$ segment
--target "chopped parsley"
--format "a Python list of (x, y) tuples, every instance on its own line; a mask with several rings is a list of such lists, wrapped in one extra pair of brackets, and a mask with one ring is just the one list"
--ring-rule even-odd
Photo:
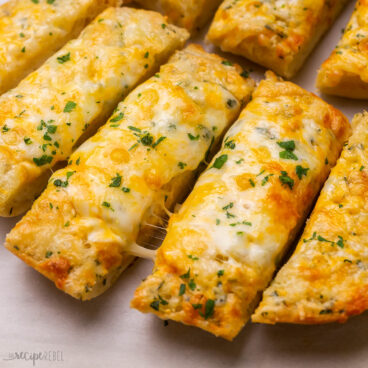
[(65, 106), (63, 112), (65, 113), (69, 113), (73, 111), (76, 107), (77, 105), (76, 103), (72, 101), (68, 101)]
[(162, 141), (166, 139), (166, 137), (164, 136), (162, 136), (158, 138), (156, 142), (152, 144), (152, 148), (158, 147), (156, 146), (159, 145)]
[(193, 260), (194, 261), (199, 260), (199, 258), (195, 256), (191, 255), (188, 255), (188, 258)]
[(102, 201), (102, 206), (112, 210), (113, 211), (115, 210), (112, 208), (110, 203), (105, 201), (103, 203)]
[(232, 149), (235, 149), (236, 145), (234, 141), (235, 140), (228, 140), (230, 141), (225, 141), (224, 147), (234, 150)]
[(307, 172), (309, 171), (309, 168), (303, 168), (302, 166), (298, 165), (296, 167), (296, 173), (299, 179), (301, 180), (303, 176), (307, 176)]
[(196, 287), (196, 284), (193, 279), (191, 279), (188, 284), (188, 286), (190, 289), (190, 290), (194, 291)]
[(216, 158), (216, 159), (212, 167), (217, 169), (221, 169), (225, 163), (226, 163), (228, 159), (228, 155), (226, 154), (225, 154)]
[(262, 186), (266, 185), (269, 180), (269, 178), (273, 176), (275, 174), (270, 174), (266, 176), (265, 176), (262, 181), (261, 184)]
[(292, 190), (294, 185), (294, 180), (287, 175), (289, 174), (285, 171), (281, 171), (281, 176), (280, 174), (279, 179), (282, 184), (282, 185), (287, 186)]
[(153, 301), (150, 305), (151, 308), (157, 311), (159, 311), (159, 307), (160, 303), (159, 300), (154, 300), (156, 301)]
[(205, 306), (205, 310), (204, 314), (200, 312), (200, 315), (206, 319), (206, 320), (211, 317), (214, 313), (215, 301), (211, 299), (208, 299), (206, 302)]
[(200, 136), (199, 134), (195, 136), (190, 133), (188, 133), (188, 136), (190, 140), (194, 141), (199, 140)]
[(185, 284), (181, 284), (180, 287), (179, 292), (179, 296), (181, 296), (185, 293), (186, 289), (186, 285)]
[(117, 173), (115, 177), (111, 179), (111, 184), (110, 182), (109, 187), (113, 187), (116, 188), (120, 187), (122, 181), (122, 177), (121, 175)]
[(53, 158), (52, 156), (49, 156), (45, 154), (38, 158), (34, 157), (33, 160), (33, 162), (38, 166), (42, 166), (48, 164), (52, 162)]
[(145, 146), (151, 146), (154, 140), (154, 137), (148, 132), (147, 132), (140, 138), (140, 142)]
[(181, 275), (180, 274), (180, 278), (185, 279), (189, 279), (190, 277), (190, 267), (187, 272), (185, 274)]
[(124, 113), (120, 112), (119, 114), (114, 117), (110, 119), (110, 122), (117, 122), (123, 119), (124, 117)]
[(184, 169), (185, 167), (186, 165), (187, 167), (187, 164), (182, 162), (178, 162), (178, 164), (179, 168)]
[(284, 149), (284, 151), (282, 151), (279, 153), (279, 157), (285, 159), (298, 160), (298, 158), (293, 152), (295, 149), (295, 142), (292, 140), (288, 141), (278, 142), (277, 143), (280, 147)]
[(58, 57), (57, 56), (57, 61), (61, 64), (66, 63), (64, 62), (70, 61), (70, 52), (62, 56)]

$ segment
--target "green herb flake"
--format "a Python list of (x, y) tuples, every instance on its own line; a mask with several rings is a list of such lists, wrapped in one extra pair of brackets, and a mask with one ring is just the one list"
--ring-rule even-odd
[(227, 141), (224, 145), (224, 147), (228, 148), (229, 149), (233, 149), (231, 150), (235, 149), (236, 145), (234, 141), (235, 140), (231, 140)]
[(338, 236), (338, 240), (339, 239), (336, 243), (340, 248), (344, 248), (344, 239), (340, 236)]
[(206, 302), (205, 307), (205, 311), (203, 316), (206, 320), (211, 317), (213, 316), (214, 312), (215, 305), (215, 301), (211, 299), (208, 299)]
[(279, 145), (279, 146), (287, 151), (289, 151), (291, 152), (295, 150), (296, 146), (295, 147), (295, 142), (292, 140), (288, 141), (284, 141), (282, 142), (280, 141), (276, 143)]
[(112, 208), (110, 203), (105, 201), (103, 203), (102, 201), (102, 206), (112, 210), (113, 211), (115, 210)]
[(190, 277), (190, 267), (187, 272), (184, 274), (180, 275), (180, 278), (185, 279), (189, 279)]
[(188, 288), (189, 287), (191, 291), (194, 291), (196, 287), (196, 284), (193, 279), (191, 279), (188, 284)]
[(283, 159), (296, 160), (298, 160), (298, 158), (293, 152), (287, 151), (283, 151), (279, 153), (279, 157)]
[(65, 113), (69, 113), (73, 111), (76, 107), (77, 105), (76, 103), (72, 101), (68, 101), (65, 106), (63, 112)]
[(228, 159), (228, 155), (226, 154), (220, 155), (222, 156), (217, 157), (212, 167), (217, 169), (221, 169), (225, 163), (226, 163)]
[(186, 289), (186, 285), (185, 284), (181, 284), (179, 290), (179, 296), (181, 296), (185, 293)]
[(199, 140), (200, 137), (199, 134), (196, 136), (195, 136), (190, 133), (188, 133), (188, 136), (190, 140), (194, 141)]
[(114, 123), (119, 121), (123, 119), (124, 117), (124, 113), (120, 112), (119, 114), (114, 117), (110, 119), (110, 122)]
[(190, 259), (193, 259), (191, 260), (195, 261), (199, 260), (199, 258), (195, 256), (191, 255), (186, 256)]
[(283, 185), (288, 186), (292, 191), (294, 184), (294, 180), (288, 176), (287, 172), (285, 171), (281, 171), (281, 176), (280, 174), (279, 179), (282, 184)]
[(197, 310), (202, 308), (203, 305), (199, 303), (197, 304), (192, 304), (193, 309)]
[(302, 166), (298, 165), (296, 167), (296, 173), (299, 179), (301, 180), (303, 176), (307, 176), (307, 172), (309, 171), (309, 168), (303, 168)]
[(57, 58), (58, 63), (62, 64), (68, 61), (70, 61), (70, 52), (62, 56), (58, 57)]
[(162, 141), (166, 139), (166, 137), (164, 136), (162, 136), (158, 138), (156, 142), (152, 144), (152, 148), (154, 148), (158, 146)]
[(160, 303), (159, 300), (154, 300), (156, 301), (153, 301), (150, 305), (151, 308), (157, 311), (159, 311), (159, 307)]
[(44, 166), (42, 165), (50, 164), (52, 162), (53, 158), (52, 156), (42, 155), (42, 156), (38, 158), (34, 157), (33, 160), (34, 163), (38, 166)]
[(117, 173), (116, 176), (111, 179), (111, 184), (110, 182), (109, 187), (117, 188), (120, 187), (122, 181), (122, 177), (121, 175)]

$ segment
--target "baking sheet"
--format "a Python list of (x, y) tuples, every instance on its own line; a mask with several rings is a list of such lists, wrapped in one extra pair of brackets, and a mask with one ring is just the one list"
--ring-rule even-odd
[[(198, 329), (170, 322), (167, 326), (153, 315), (144, 315), (128, 307), (138, 282), (150, 273), (152, 266), (151, 261), (137, 260), (122, 276), (112, 289), (93, 301), (82, 303), (58, 291), (52, 283), (0, 246), (0, 367), (52, 367), (83, 368), (132, 367), (136, 368), (197, 367), (205, 368), (236, 367), (278, 368), (283, 367), (303, 368), (310, 367), (368, 367), (368, 313), (352, 319), (344, 325), (336, 324), (320, 326), (300, 326), (282, 325), (272, 326), (249, 324), (232, 343), (219, 339)], [(334, 26), (318, 46), (294, 81), (310, 91), (315, 91), (314, 85), (317, 69), (335, 46), (352, 12), (355, 1), (352, 0)], [(341, 110), (351, 119), (355, 113), (367, 108), (368, 102), (326, 97), (324, 99)], [(247, 69), (253, 68), (252, 76), (259, 81), (265, 71), (240, 58), (226, 56), (231, 60), (239, 62)], [(0, 242), (18, 219), (0, 219)], [(197, 37), (196, 41), (202, 43), (203, 37)], [(214, 50), (209, 46), (205, 46), (209, 50)]]

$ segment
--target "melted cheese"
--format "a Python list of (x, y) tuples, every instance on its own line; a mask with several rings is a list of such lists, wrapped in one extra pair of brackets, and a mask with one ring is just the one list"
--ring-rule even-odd
[(78, 39), (73, 40), (52, 57), (39, 69), (27, 77), (15, 88), (0, 97), (0, 216), (16, 215), (28, 209), (34, 198), (43, 188), (53, 166), (58, 162), (66, 160), (80, 140), (93, 133), (100, 124), (106, 120), (121, 99), (143, 79), (153, 74), (157, 68), (175, 49), (182, 47), (188, 36), (187, 31), (167, 24), (164, 17), (157, 13), (126, 8), (110, 8), (101, 14), (91, 25), (86, 28)]
[(136, 243), (140, 233), (146, 234), (153, 230), (147, 223), (154, 225), (163, 217), (165, 206), (171, 208), (188, 192), (196, 169), (230, 124), (237, 118), (241, 106), (249, 100), (254, 84), (252, 80), (241, 77), (240, 67), (224, 65), (218, 56), (208, 54), (199, 47), (193, 45), (178, 53), (153, 77), (138, 87), (120, 104), (107, 124), (94, 136), (81, 145), (71, 156), (67, 167), (54, 173), (46, 190), (35, 203), (31, 210), (8, 236), (6, 246), (29, 264), (54, 281), (58, 287), (76, 298), (89, 299), (103, 292), (132, 259), (131, 255), (150, 255), (149, 251), (138, 247)]
[(317, 82), (317, 87), (324, 93), (353, 98), (368, 98), (368, 4), (368, 0), (359, 0), (356, 5), (354, 11), (350, 20), (344, 31), (342, 38), (327, 60), (323, 63), (318, 75)]
[(324, 187), (293, 255), (279, 272), (269, 288), (264, 293), (263, 300), (251, 319), (256, 322), (269, 323), (283, 322), (296, 323), (323, 323), (335, 321), (344, 322), (348, 317), (364, 312), (368, 307), (367, 291), (368, 287), (368, 237), (366, 231), (368, 220), (367, 196), (368, 190), (368, 113), (356, 115), (353, 121), (354, 132)]
[(217, 12), (208, 34), (209, 40), (226, 51), (241, 55), (272, 70), (285, 77), (290, 78), (298, 71), (320, 38), (331, 25), (348, 0), (267, 0), (225, 0)]
[(39, 66), (70, 39), (77, 36), (86, 24), (107, 7), (117, 5), (121, 1), (115, 0), (100, 1), (96, 0), (56, 0), (51, 2), (44, 0), (35, 1), (27, 0), (11, 0), (0, 6), (0, 94), (15, 86), (28, 74)]
[(153, 274), (146, 279), (136, 291), (132, 306), (144, 312), (152, 312), (164, 319), (171, 319), (196, 326), (228, 339), (234, 338), (248, 319), (258, 295), (268, 284), (276, 267), (298, 230), (303, 224), (307, 213), (336, 159), (349, 132), (349, 123), (342, 114), (312, 94), (291, 83), (280, 81), (270, 72), (268, 79), (261, 82), (251, 101), (240, 115), (239, 119), (227, 134), (221, 150), (195, 185), (194, 189), (177, 214), (171, 218), (166, 239), (158, 251)]
[(187, 1), (179, 0), (132, 0), (149, 9), (159, 11), (168, 17), (169, 22), (188, 29), (190, 31), (198, 30), (202, 26), (212, 17), (216, 9), (222, 0), (185, 0)]

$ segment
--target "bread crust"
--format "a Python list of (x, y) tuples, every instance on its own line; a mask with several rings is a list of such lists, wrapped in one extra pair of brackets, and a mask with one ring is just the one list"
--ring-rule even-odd
[(57, 171), (53, 174), (45, 191), (35, 202), (32, 208), (7, 236), (6, 247), (38, 271), (53, 281), (57, 287), (74, 297), (83, 300), (91, 299), (107, 290), (122, 271), (133, 259), (132, 255), (152, 255), (146, 249), (137, 247), (136, 243), (146, 246), (156, 225), (162, 226), (163, 217), (190, 189), (197, 169), (227, 128), (238, 116), (241, 106), (249, 100), (254, 86), (254, 80), (242, 77), (240, 67), (223, 65), (221, 57), (207, 53), (199, 46), (192, 45), (182, 51), (178, 52), (161, 68), (160, 72), (138, 87), (122, 102), (105, 126), (95, 135), (79, 147), (71, 156), (67, 167)]
[(41, 67), (26, 78), (15, 88), (0, 96), (0, 216), (16, 216), (29, 209), (35, 197), (40, 194), (53, 167), (59, 162), (67, 160), (72, 151), (84, 140), (94, 133), (109, 117), (121, 99), (134, 87), (157, 71), (160, 64), (166, 61), (175, 50), (182, 47), (189, 35), (186, 30), (167, 24), (163, 16), (155, 12), (125, 8), (109, 8), (96, 18), (82, 33), (79, 38), (70, 42), (54, 55)]
[(368, 0), (358, 0), (351, 18), (345, 29), (342, 37), (338, 44), (329, 57), (322, 65), (317, 77), (317, 87), (322, 93), (356, 99), (368, 99), (368, 4)]
[(304, 62), (321, 37), (330, 27), (347, 2), (346, 0), (335, 0), (331, 1), (321, 0), (295, 1), (265, 1), (243, 0), (236, 1), (230, 0), (225, 0), (220, 7), (216, 14), (207, 36), (209, 40), (224, 51), (244, 56), (250, 60), (272, 70), (282, 76), (289, 79), (293, 77), (302, 66)]
[(354, 132), (344, 149), (342, 155), (333, 169), (323, 189), (295, 251), (289, 261), (282, 267), (269, 287), (264, 293), (262, 302), (252, 317), (253, 322), (268, 323), (286, 323), (319, 324), (330, 322), (345, 322), (349, 317), (362, 313), (368, 308), (367, 259), (366, 255), (367, 237), (365, 231), (367, 225), (368, 161), (367, 147), (368, 141), (368, 113), (355, 115), (353, 120)]
[[(277, 265), (300, 229), (314, 200), (338, 157), (343, 144), (350, 131), (349, 123), (343, 114), (317, 97), (292, 83), (280, 80), (270, 71), (266, 80), (261, 81), (250, 102), (225, 137), (222, 148), (199, 179), (178, 213), (171, 217), (166, 238), (158, 251), (153, 272), (138, 288), (131, 303), (132, 307), (146, 313), (151, 312), (163, 319), (170, 319), (198, 327), (218, 336), (231, 340), (237, 335), (249, 318), (261, 292), (266, 288), (271, 279)], [(289, 149), (282, 152), (281, 145)]]

